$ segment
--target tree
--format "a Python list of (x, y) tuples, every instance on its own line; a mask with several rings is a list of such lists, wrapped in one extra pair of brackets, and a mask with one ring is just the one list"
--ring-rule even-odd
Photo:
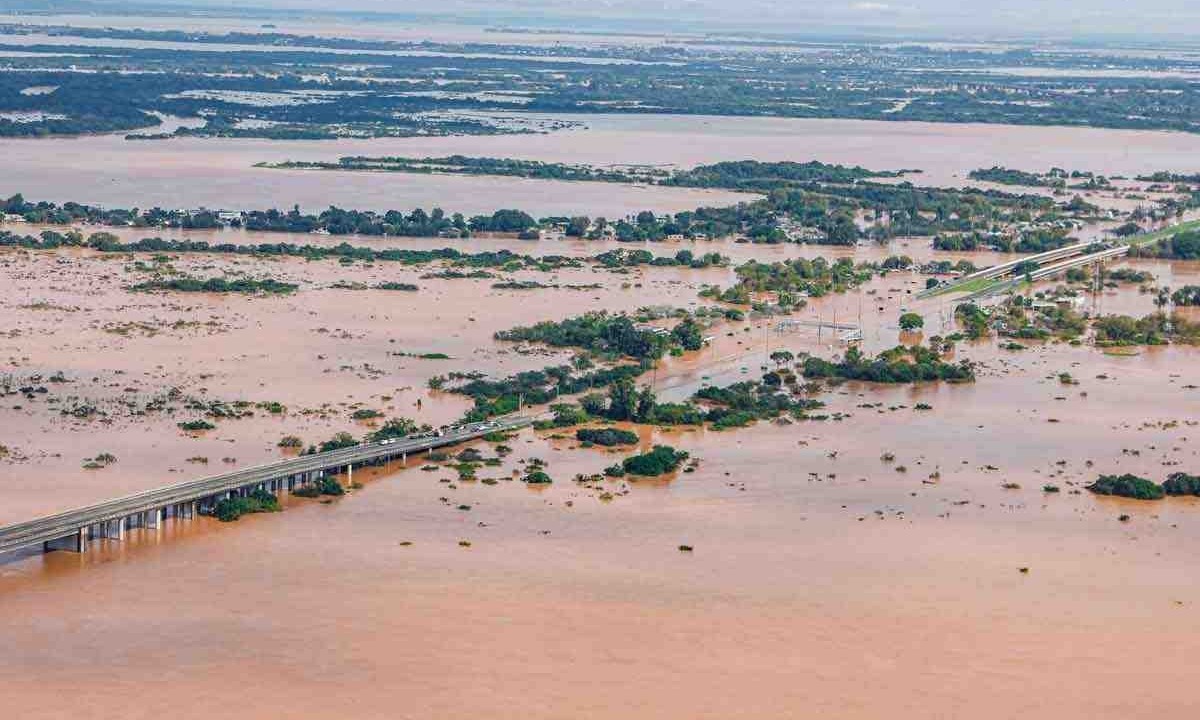
[(924, 326), (924, 319), (918, 314), (910, 312), (901, 315), (899, 319), (899, 325), (902, 330), (908, 332), (918, 330)]
[(590, 226), (590, 221), (588, 217), (584, 216), (571, 217), (567, 225), (565, 235), (573, 237), (583, 237)]
[(418, 431), (428, 431), (431, 426), (425, 425), (418, 427), (415, 421), (408, 418), (400, 417), (387, 420), (380, 428), (371, 434), (370, 439), (376, 441), (395, 438), (402, 438), (412, 434)]
[(671, 332), (672, 339), (685, 350), (691, 351), (700, 350), (703, 344), (703, 336), (699, 324), (693, 319), (689, 317), (685, 319), (673, 328)]
[(588, 413), (579, 406), (568, 403), (551, 404), (550, 409), (554, 414), (554, 419), (553, 424), (557, 427), (566, 427), (583, 423), (589, 419)]
[(614, 420), (622, 420), (631, 421), (637, 418), (638, 395), (632, 379), (628, 378), (623, 378), (611, 386), (609, 392), (609, 406), (607, 411), (608, 417)]
[(580, 398), (579, 402), (584, 411), (589, 415), (598, 417), (606, 415), (608, 411), (608, 402), (604, 397), (598, 393), (590, 393)]
[(646, 386), (638, 393), (635, 420), (639, 422), (647, 422), (653, 415), (656, 403), (656, 399), (653, 392), (649, 386)]
[(792, 352), (785, 350), (776, 350), (770, 354), (770, 359), (778, 365), (783, 365), (794, 360), (794, 356)]
[(622, 461), (622, 468), (626, 473), (644, 476), (657, 476), (675, 471), (688, 457), (688, 453), (676, 450), (669, 446), (655, 445), (651, 452), (629, 457)]
[(325, 452), (350, 447), (358, 444), (358, 441), (350, 434), (346, 432), (338, 432), (329, 440), (320, 444), (320, 452)]

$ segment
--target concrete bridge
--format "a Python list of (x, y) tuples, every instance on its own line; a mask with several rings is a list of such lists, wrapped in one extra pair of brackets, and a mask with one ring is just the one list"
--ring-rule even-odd
[(479, 438), (490, 433), (515, 430), (533, 424), (531, 417), (511, 417), (446, 429), (436, 434), (366, 443), (333, 451), (298, 457), (223, 474), (166, 486), (21, 523), (0, 527), (0, 554), (40, 545), (46, 551), (61, 549), (84, 553), (90, 540), (101, 538), (122, 539), (127, 531), (134, 528), (157, 528), (167, 517), (189, 518), (212, 509), (220, 500), (262, 490), (279, 494), (316, 481), (325, 475), (351, 469), (355, 466), (379, 463)]
[[(917, 294), (918, 299), (954, 292), (958, 289), (976, 284), (980, 281), (997, 280), (1006, 275), (1015, 274), (1018, 269), (1032, 265), (1042, 267), (1057, 266), (1067, 259), (1079, 256), (1087, 256), (1090, 249), (1098, 247), (1104, 250), (1111, 249), (1111, 245), (1097, 241), (1092, 241), (1065, 246), (1054, 250), (1024, 256), (962, 276), (953, 282), (928, 289)], [(1122, 245), (1123, 251), (1128, 252), (1128, 246)]]
[[(1115, 247), (1088, 254), (1070, 258), (1044, 266), (1028, 274), (1028, 280), (1035, 281), (1051, 278), (1072, 268), (1081, 267), (1115, 258), (1122, 257), (1129, 253), (1130, 247), (1125, 245)], [(970, 294), (963, 299), (968, 301), (991, 296), (1004, 292), (1019, 285), (1025, 281), (1024, 277), (1000, 282)]]

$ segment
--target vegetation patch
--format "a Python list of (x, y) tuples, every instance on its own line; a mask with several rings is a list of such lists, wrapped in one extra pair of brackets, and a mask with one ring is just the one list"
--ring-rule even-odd
[(653, 477), (674, 472), (689, 457), (688, 453), (676, 450), (670, 446), (656, 445), (650, 452), (629, 457), (623, 460), (621, 466), (624, 473), (639, 476)]
[(875, 358), (868, 358), (856, 347), (850, 347), (840, 361), (833, 362), (814, 357), (807, 358), (803, 365), (803, 373), (806, 378), (834, 378), (892, 384), (901, 384), (926, 381), (972, 382), (975, 378), (974, 365), (968, 361), (957, 363), (945, 363), (935, 351), (921, 346), (898, 346), (882, 353)]
[(174, 277), (170, 278), (158, 278), (130, 286), (131, 290), (140, 292), (149, 291), (162, 291), (208, 293), (271, 294), (289, 294), (297, 289), (298, 285), (271, 279), (251, 279), (241, 278), (230, 280), (223, 278), (213, 278), (205, 279), (189, 277)]
[(631, 431), (613, 428), (591, 429), (584, 428), (577, 430), (576, 435), (577, 440), (605, 447), (610, 447), (622, 445), (632, 445), (640, 442), (637, 434)]
[(1163, 498), (1165, 494), (1163, 487), (1149, 480), (1130, 474), (1121, 475), (1102, 475), (1093, 483), (1086, 488), (1096, 494), (1116, 496), (1144, 500), (1155, 500)]
[(246, 497), (233, 497), (220, 500), (213, 509), (212, 514), (219, 520), (223, 522), (232, 522), (247, 514), (270, 512), (277, 512), (281, 509), (278, 500), (272, 493), (257, 488)]

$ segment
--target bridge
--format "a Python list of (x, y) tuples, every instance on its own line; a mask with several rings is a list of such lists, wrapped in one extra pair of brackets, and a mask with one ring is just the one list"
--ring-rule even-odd
[(1080, 267), (1127, 254), (1132, 248), (1157, 242), (1185, 232), (1200, 231), (1200, 220), (1186, 220), (1150, 233), (1132, 236), (1116, 242), (1104, 241), (1094, 241), (1074, 244), (1053, 250), (1017, 258), (964, 276), (952, 282), (933, 287), (918, 293), (917, 298), (921, 299), (949, 293), (959, 292), (970, 293), (965, 299), (975, 299), (1006, 291), (1018, 285), (1017, 279), (1003, 280), (1004, 275), (1014, 274), (1033, 263), (1039, 267), (1028, 274), (1032, 280), (1044, 279), (1075, 267)]
[[(1041, 253), (1027, 255), (968, 274), (951, 283), (934, 287), (918, 293), (917, 298), (922, 298), (974, 288), (984, 281), (996, 280), (1031, 264), (1053, 266), (1076, 256), (1087, 256), (1089, 250), (1098, 246), (1106, 250), (1112, 247), (1104, 243), (1094, 241), (1074, 244)], [(1128, 246), (1121, 245), (1121, 252), (1128, 252)]]
[(57, 550), (86, 551), (90, 540), (99, 538), (122, 539), (127, 531), (134, 528), (156, 528), (168, 517), (187, 519), (210, 510), (223, 499), (246, 495), (257, 490), (281, 494), (358, 465), (377, 464), (419, 453), (480, 438), (490, 433), (516, 430), (532, 424), (534, 418), (517, 416), (450, 428), (426, 435), (364, 443), (351, 447), (298, 457), (153, 489), (17, 524), (0, 527), (0, 554), (37, 546), (46, 551)]
[[(1027, 274), (1027, 278), (1031, 281), (1035, 281), (1049, 278), (1073, 268), (1080, 267), (1112, 258), (1124, 256), (1129, 253), (1130, 247), (1125, 245), (1114, 247), (1049, 264)], [(972, 300), (990, 296), (1003, 292), (1025, 281), (1025, 276), (990, 285), (968, 295), (964, 300)]]

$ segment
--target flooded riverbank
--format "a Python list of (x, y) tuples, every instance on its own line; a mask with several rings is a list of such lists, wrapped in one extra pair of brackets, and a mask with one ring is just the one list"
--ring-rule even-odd
[[(892, 386), (844, 382), (814, 393), (828, 418), (726, 431), (639, 429), (638, 451), (668, 443), (700, 461), (695, 470), (655, 480), (587, 479), (632, 452), (580, 446), (570, 431), (523, 431), (508, 441), (472, 445), (489, 459), (473, 481), (426, 457), (353, 473), (363, 486), (334, 501), (286, 498), (283, 511), (224, 524), (205, 517), (98, 543), (89, 554), (29, 554), (0, 561), (0, 682), (9, 714), (19, 717), (159, 715), (162, 704), (130, 698), (175, 698), (169, 712), (185, 720), (232, 712), (243, 718), (660, 718), (794, 717), (798, 712), (843, 718), (1055, 716), (1065, 718), (1190, 717), (1189, 661), (1200, 649), (1191, 548), (1200, 540), (1200, 500), (1141, 502), (1095, 496), (1083, 488), (1101, 473), (1133, 473), (1161, 481), (1170, 471), (1200, 472), (1195, 442), (1200, 349), (1173, 345), (1112, 354), (1087, 344), (1027, 341), (1019, 352), (994, 339), (960, 342), (950, 359), (977, 362), (976, 383)], [(479, 372), (496, 377), (568, 362), (572, 353), (496, 341), (495, 331), (600, 309), (633, 312), (644, 306), (696, 308), (703, 285), (733, 283), (733, 267), (492, 271), (493, 278), (428, 277), (442, 267), (195, 253), (142, 254), (0, 250), (0, 374), (36, 391), (7, 395), (0, 409), (0, 524), (276, 459), (285, 434), (313, 444), (344, 430), (361, 437), (388, 416), (441, 425), (463, 415), (469, 400), (427, 387), (436, 374)], [(889, 255), (993, 265), (1011, 255), (934, 252), (927, 237), (859, 248), (714, 242), (631, 245), (605, 241), (523, 241), (507, 236), (443, 239), (85, 227), (132, 240), (152, 236), (238, 243), (277, 242), (589, 256), (617, 248), (723, 253), (736, 263), (818, 256), (880, 262)], [(704, 386), (758, 378), (775, 349), (834, 357), (846, 349), (830, 331), (756, 317), (713, 324), (703, 350), (667, 358), (643, 378), (663, 400), (683, 400)], [(815, 298), (789, 319), (859, 324), (867, 353), (956, 331), (952, 299), (916, 300), (927, 276), (905, 270), (878, 277), (852, 292)], [(298, 285), (291, 295), (130, 292), (154, 264), (164, 276), (269, 278)], [(1081, 299), (1081, 311), (1142, 315), (1154, 311), (1154, 295), (1127, 283)], [(1200, 262), (1128, 260), (1162, 286), (1200, 285)], [(253, 415), (215, 418), (213, 430), (187, 432), (177, 424), (240, 401)], [(293, 195), (291, 175), (263, 171), (285, 185), (252, 190), (247, 206)], [(221, 169), (198, 150), (176, 183)], [(260, 178), (232, 172), (211, 197), (252, 187)], [(924, 316), (924, 334), (901, 333), (897, 320), (906, 309)], [(519, 481), (536, 458), (554, 481), (537, 487)], [(150, 186), (135, 165), (110, 197)], [(341, 184), (343, 177), (303, 177), (314, 194)], [(494, 288), (508, 278), (559, 286), (531, 290)], [(663, 153), (703, 153), (698, 136)], [(370, 289), (382, 282), (411, 283), (417, 291)], [(350, 418), (364, 407), (384, 414), (373, 422)], [(174, 141), (117, 147), (189, 148)], [(87, 463), (106, 452), (117, 459), (99, 468)], [(407, 204), (377, 188), (387, 207)], [(82, 184), (60, 189), (78, 200)]]
[(9, 173), (0, 182), (0, 196), (22, 191), (27, 197), (62, 202), (70, 200), (121, 207), (186, 205), (231, 209), (255, 209), (293, 202), (310, 211), (334, 205), (359, 209), (441, 208), (472, 214), (514, 206), (538, 215), (621, 216), (644, 209), (668, 212), (731, 204), (751, 196), (721, 191), (462, 176), (319, 172), (254, 168), (255, 162), (328, 161), (347, 155), (424, 157), (454, 155), (504, 157), (596, 165), (641, 164), (684, 167), (730, 159), (821, 161), (886, 170), (921, 169), (916, 185), (965, 185), (970, 170), (998, 165), (1042, 173), (1053, 167), (1130, 176), (1158, 171), (1194, 172), (1194, 158), (1200, 156), (1200, 136), (1177, 133), (1047, 127), (692, 116), (585, 115), (560, 117), (584, 123), (587, 128), (534, 135), (311, 141), (188, 138), (131, 142), (117, 136), (0, 140)]
[[(365, 407), (438, 425), (454, 420), (470, 406), (464, 398), (431, 391), (426, 385), (435, 374), (478, 372), (497, 377), (565, 362), (571, 354), (535, 349), (530, 353), (492, 339), (498, 330), (577, 315), (592, 309), (631, 312), (647, 306), (694, 308), (707, 303), (697, 295), (703, 286), (734, 283), (733, 268), (642, 268), (621, 273), (598, 268), (500, 272), (476, 280), (430, 277), (435, 267), (382, 262), (367, 265), (266, 257), (184, 254), (169, 262), (169, 271), (187, 276), (268, 277), (299, 286), (292, 295), (250, 297), (196, 293), (139, 294), (126, 288), (144, 277), (146, 260), (76, 250), (4, 253), (3, 307), (10, 321), (0, 345), (15, 385), (48, 385), (47, 397), (15, 398), (3, 411), (10, 454), (0, 465), (11, 486), (0, 514), (0, 522), (10, 522), (170, 482), (268, 461), (280, 455), (274, 443), (290, 433), (316, 443), (345, 428), (362, 435), (370, 427), (347, 420), (353, 409)], [(1147, 349), (1140, 357), (1106, 357), (1097, 348), (1050, 345), (1015, 354), (989, 342), (960, 345), (957, 356), (982, 362), (982, 380), (977, 386), (857, 390), (907, 407), (926, 400), (942, 413), (959, 406), (1022, 409), (1044, 394), (1043, 379), (1061, 372), (1140, 373), (1139, 397), (1160, 380), (1168, 394), (1186, 383), (1190, 348)], [(705, 383), (724, 385), (757, 376), (774, 349), (831, 356), (843, 350), (834, 331), (761, 319), (713, 326), (711, 344), (701, 352), (666, 360), (646, 379), (664, 399), (683, 400)], [(955, 333), (954, 302), (945, 298), (915, 299), (926, 277), (906, 271), (887, 274), (852, 292), (816, 298), (790, 319), (811, 323), (849, 323), (860, 327), (865, 351), (874, 353), (923, 336), (901, 336), (895, 320), (906, 309), (925, 316), (925, 336)], [(985, 266), (1005, 258), (995, 253), (937, 253), (915, 238), (882, 247), (760, 246), (730, 242), (650, 244), (656, 254), (673, 254), (680, 246), (732, 255), (734, 266), (753, 256), (763, 261), (822, 256), (880, 262), (890, 254), (909, 254), (915, 261), (968, 259)], [(175, 426), (196, 412), (143, 416), (136, 409), (172, 392), (210, 402), (281, 403), (287, 410), (220, 422), (216, 430), (190, 435)], [(448, 242), (465, 251), (507, 249), (534, 254), (593, 255), (622, 245), (603, 242), (525, 242), (501, 237)], [(1127, 285), (1084, 300), (1080, 310), (1140, 316), (1154, 311), (1153, 295)], [(1160, 285), (1200, 284), (1196, 263), (1138, 260), (1129, 264), (1152, 273)], [(239, 242), (296, 241), (312, 237), (226, 231), (174, 231), (173, 236)], [(119, 465), (101, 470), (87, 469), (85, 459), (121, 447)], [(528, 291), (492, 287), (504, 279), (532, 281), (553, 287)], [(1107, 453), (1114, 444), (1102, 433), (1078, 448)], [(1093, 412), (1080, 407), (1078, 418), (1065, 417), (1064, 430), (1088, 425)], [(442, 248), (447, 241), (390, 239), (383, 242)], [(385, 282), (412, 284), (416, 292), (368, 289)], [(1025, 425), (1014, 415), (1009, 427), (1019, 445)], [(824, 399), (838, 412), (855, 413), (855, 406), (835, 407), (841, 392)], [(902, 436), (918, 422), (887, 431)], [(900, 443), (923, 446), (920, 433)], [(132, 240), (140, 231), (125, 228), (118, 233)], [(100, 414), (76, 417), (81, 406)], [(1163, 395), (1164, 414), (1174, 404)], [(45, 382), (58, 373), (64, 382)]]

